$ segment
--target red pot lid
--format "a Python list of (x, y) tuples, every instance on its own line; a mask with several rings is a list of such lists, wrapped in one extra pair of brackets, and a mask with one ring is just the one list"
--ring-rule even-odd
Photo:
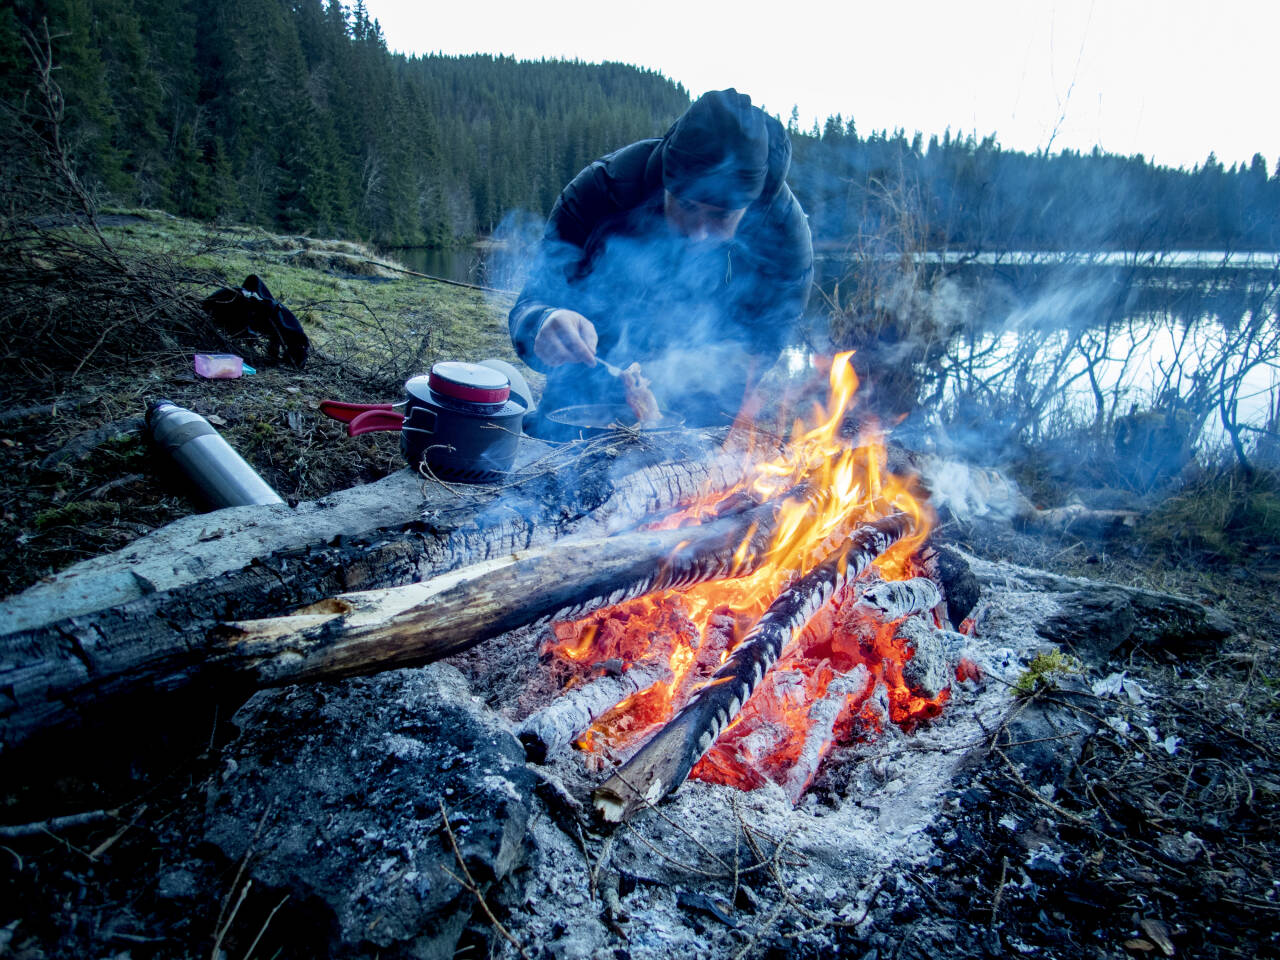
[(508, 400), (510, 393), (509, 379), (499, 371), (479, 364), (457, 361), (442, 361), (432, 367), (429, 377), (429, 387), (441, 395), (468, 402), (501, 404)]

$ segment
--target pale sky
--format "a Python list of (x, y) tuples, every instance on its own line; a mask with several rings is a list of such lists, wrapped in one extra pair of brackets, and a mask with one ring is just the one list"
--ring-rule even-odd
[(795, 104), (804, 128), (835, 113), (854, 118), (860, 134), (901, 127), (908, 132), (991, 135), (1010, 150), (1101, 148), (1119, 154), (1141, 153), (1158, 163), (1189, 168), (1214, 151), (1226, 166), (1262, 152), (1272, 173), (1280, 156), (1277, 92), (1280, 88), (1280, 0), (924, 0), (729, 2), (498, 0), (474, 3), (425, 3), (420, 0), (365, 0), (392, 50), (410, 53), (494, 53), (525, 59), (556, 58), (624, 62), (660, 71), (696, 95), (732, 85), (785, 122)]

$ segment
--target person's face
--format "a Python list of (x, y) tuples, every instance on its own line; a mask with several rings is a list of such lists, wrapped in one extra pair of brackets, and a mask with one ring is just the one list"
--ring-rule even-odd
[(664, 197), (664, 214), (669, 225), (679, 234), (695, 242), (712, 241), (722, 243), (732, 239), (747, 208), (724, 208), (680, 197), (667, 190)]

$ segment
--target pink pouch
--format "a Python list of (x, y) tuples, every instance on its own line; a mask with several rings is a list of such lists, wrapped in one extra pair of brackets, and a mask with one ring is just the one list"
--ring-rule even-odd
[(202, 377), (213, 379), (231, 379), (241, 377), (244, 372), (244, 367), (242, 358), (236, 355), (224, 354), (195, 354), (194, 359), (194, 369), (196, 374)]

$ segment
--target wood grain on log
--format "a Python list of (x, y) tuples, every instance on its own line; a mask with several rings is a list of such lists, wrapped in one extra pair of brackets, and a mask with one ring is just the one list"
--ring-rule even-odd
[(545, 547), (497, 558), (408, 586), (338, 595), (290, 616), (224, 623), (216, 629), (220, 657), (262, 686), (356, 675), (439, 660), (518, 627), (574, 618), (645, 594), (750, 574), (768, 557), (781, 501), (772, 502), (695, 527), (559, 541)]
[(0, 755), (40, 732), (73, 729), (86, 722), (108, 727), (134, 703), (161, 697), (167, 709), (181, 713), (188, 702), (172, 692), (200, 688), (234, 699), (253, 688), (235, 649), (212, 629), (220, 622), (267, 616), (347, 592), (409, 584), (469, 564), (501, 558), (585, 530), (604, 533), (685, 501), (704, 488), (725, 489), (742, 478), (742, 462), (716, 454), (707, 435), (674, 433), (659, 446), (620, 439), (581, 451), (556, 451), (536, 474), (507, 489), (474, 488), (464, 495), (446, 491), (424, 504), (417, 480), (394, 487), (403, 502), (359, 506), (356, 515), (342, 508), (343, 494), (300, 508), (296, 522), (289, 508), (236, 508), (185, 519), (109, 558), (96, 558), (0, 605)]
[(778, 596), (720, 669), (667, 724), (593, 794), (594, 805), (605, 821), (618, 822), (680, 787), (695, 764), (735, 716), (769, 670), (775, 665), (793, 634), (841, 587), (861, 574), (877, 558), (911, 530), (911, 518), (899, 513), (861, 526), (824, 561)]

